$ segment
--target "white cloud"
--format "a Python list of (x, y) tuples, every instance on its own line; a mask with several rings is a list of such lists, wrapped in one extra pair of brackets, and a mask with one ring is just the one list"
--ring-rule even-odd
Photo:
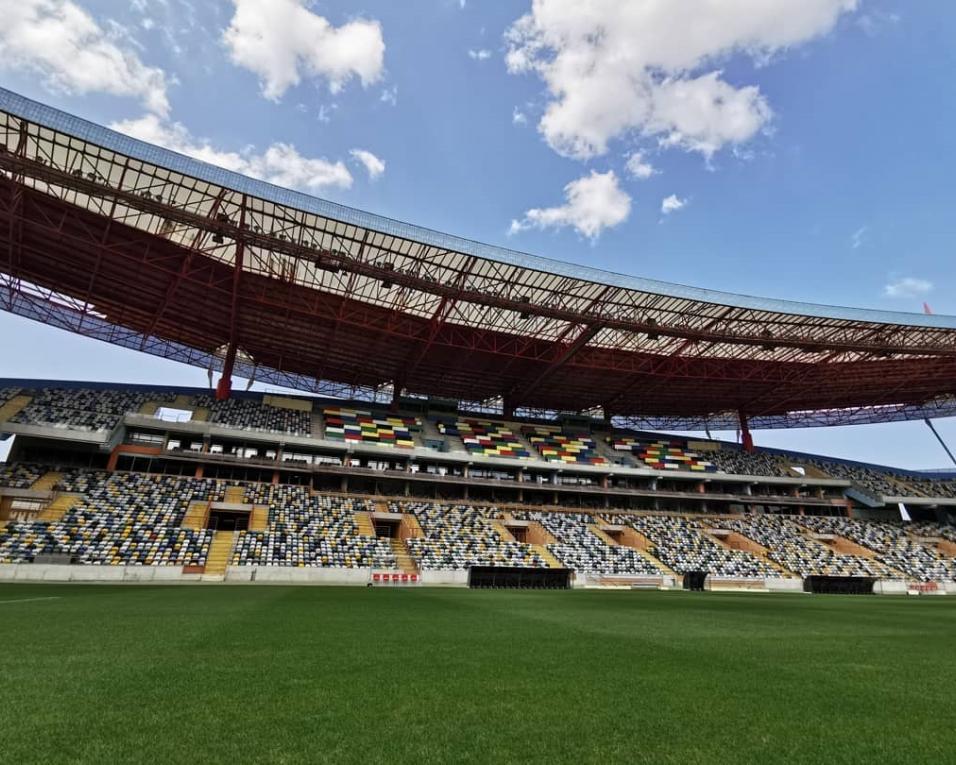
[(643, 180), (649, 178), (658, 172), (645, 158), (641, 152), (634, 152), (628, 158), (626, 164), (626, 168), (629, 174), (636, 179)]
[(163, 115), (168, 114), (167, 79), (162, 69), (145, 65), (132, 47), (127, 31), (118, 24), (109, 24), (104, 30), (91, 15), (70, 0), (0, 0), (0, 12), (4, 21), (0, 26), (0, 68), (23, 70), (37, 75), (49, 89), (73, 94), (102, 93), (138, 99), (149, 111)]
[(868, 226), (863, 226), (854, 231), (851, 237), (851, 249), (859, 249), (864, 243), (868, 230)]
[(525, 125), (527, 122), (527, 117), (518, 107), (514, 107), (512, 114), (512, 123), (516, 125)]
[(309, 158), (301, 156), (293, 145), (279, 142), (271, 145), (262, 153), (256, 153), (251, 146), (237, 152), (217, 149), (206, 140), (193, 137), (182, 123), (166, 121), (151, 113), (138, 119), (118, 122), (111, 125), (113, 129), (147, 142), (157, 144), (216, 166), (265, 180), (280, 186), (301, 189), (313, 192), (332, 187), (349, 188), (353, 179), (343, 161), (332, 162), (323, 158)]
[(929, 281), (924, 279), (909, 277), (903, 277), (889, 283), (884, 286), (884, 296), (892, 298), (911, 298), (925, 295), (932, 291), (934, 285)]
[(735, 86), (724, 80), (716, 63), (740, 52), (760, 61), (831, 31), (841, 14), (854, 10), (860, 0), (728, 0), (704, 2), (697, 0), (590, 0), (534, 0), (531, 12), (517, 20), (506, 33), (508, 69), (513, 73), (534, 72), (543, 80), (551, 99), (538, 127), (550, 146), (563, 155), (583, 159), (606, 153), (610, 141), (632, 132), (709, 156), (726, 145), (737, 145), (752, 139), (773, 117), (769, 104), (755, 85)]
[(491, 50), (485, 49), (468, 49), (468, 55), (471, 59), (479, 61), (483, 61), (491, 58), (492, 54)]
[(235, 13), (223, 37), (233, 63), (256, 73), (260, 79), (264, 96), (277, 101), (288, 88), (297, 85), (303, 77), (320, 77), (326, 79), (332, 92), (336, 93), (353, 77), (358, 77), (364, 87), (377, 82), (382, 76), (385, 46), (380, 24), (373, 20), (357, 19), (334, 28), (327, 19), (310, 11), (306, 0), (235, 0)]
[(375, 180), (384, 173), (386, 166), (385, 162), (371, 152), (363, 149), (352, 149), (349, 154), (363, 166), (368, 173), (370, 179)]
[(604, 229), (620, 225), (630, 216), (631, 198), (619, 185), (617, 175), (612, 170), (602, 174), (592, 170), (590, 174), (568, 183), (564, 188), (566, 201), (564, 205), (549, 208), (528, 210), (523, 219), (512, 221), (509, 233), (513, 234), (531, 228), (537, 229), (572, 227), (581, 234), (593, 239), (599, 236)]
[(666, 215), (680, 210), (687, 205), (686, 199), (683, 199), (674, 194), (672, 194), (662, 200), (661, 207), (661, 214)]
[(390, 88), (384, 88), (380, 95), (380, 101), (389, 104), (393, 106), (397, 105), (397, 86), (393, 86)]

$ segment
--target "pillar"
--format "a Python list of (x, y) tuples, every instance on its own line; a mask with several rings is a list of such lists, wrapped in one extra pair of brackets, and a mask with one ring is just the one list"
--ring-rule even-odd
[(747, 417), (743, 411), (739, 411), (738, 416), (741, 430), (742, 442), (742, 446), (744, 451), (749, 453), (754, 451), (754, 444)]

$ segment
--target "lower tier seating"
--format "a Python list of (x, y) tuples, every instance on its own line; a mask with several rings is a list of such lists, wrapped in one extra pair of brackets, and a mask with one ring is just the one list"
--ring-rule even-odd
[(826, 545), (808, 536), (808, 529), (792, 517), (769, 515), (730, 519), (718, 519), (713, 522), (714, 526), (737, 532), (757, 542), (768, 549), (768, 557), (790, 571), (803, 577), (815, 575), (828, 576), (848, 576), (897, 578), (897, 574), (878, 561), (860, 556), (839, 553)]
[(594, 517), (581, 513), (568, 513), (526, 512), (517, 511), (512, 513), (515, 520), (537, 521), (558, 541), (547, 545), (547, 549), (566, 567), (585, 574), (659, 576), (665, 572), (635, 550), (625, 546), (610, 545), (590, 530), (589, 526), (594, 525)]
[(411, 513), (415, 515), (424, 533), (424, 537), (407, 539), (406, 543), (410, 554), (420, 569), (465, 569), (474, 566), (547, 567), (546, 561), (527, 544), (505, 541), (490, 523), (498, 516), (498, 511), (492, 508), (463, 505), (446, 505), (426, 503), (408, 503), (390, 502), (389, 509), (393, 512)]
[(290, 486), (273, 486), (268, 493), (269, 515), (267, 531), (261, 532), (240, 532), (231, 560), (232, 565), (395, 568), (396, 563), (393, 551), (387, 541), (359, 534), (354, 513), (373, 509), (366, 500), (327, 496), (312, 496), (307, 488)]
[(715, 576), (740, 578), (777, 576), (777, 572), (758, 557), (749, 552), (727, 549), (703, 534), (704, 526), (702, 521), (680, 517), (628, 515), (620, 519), (648, 538), (653, 544), (652, 553), (678, 574), (699, 571)]
[[(935, 581), (956, 580), (956, 560), (943, 558), (908, 534), (903, 523), (872, 522), (846, 518), (800, 517), (800, 523), (817, 532), (839, 535), (875, 552), (881, 562), (905, 574), (910, 579), (918, 581)], [(928, 530), (938, 535), (941, 528), (934, 523)]]

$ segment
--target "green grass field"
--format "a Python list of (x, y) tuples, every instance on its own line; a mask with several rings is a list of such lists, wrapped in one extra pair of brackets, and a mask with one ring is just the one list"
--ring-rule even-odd
[(63, 762), (237, 763), (242, 762), (674, 762), (945, 762), (956, 758), (956, 600), (749, 594), (703, 594), (613, 591), (531, 592), (212, 586), (159, 587), (0, 585), (0, 762)]

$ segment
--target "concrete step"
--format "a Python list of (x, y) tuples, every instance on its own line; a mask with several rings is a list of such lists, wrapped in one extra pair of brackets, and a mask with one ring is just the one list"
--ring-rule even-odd
[(38, 515), (37, 520), (47, 522), (56, 522), (61, 520), (63, 516), (81, 502), (83, 498), (82, 495), (74, 494), (62, 494), (58, 496)]
[(224, 496), (224, 502), (232, 504), (245, 504), (245, 488), (241, 486), (230, 486), (225, 489)]
[(31, 490), (38, 491), (49, 491), (53, 490), (54, 486), (62, 480), (63, 474), (56, 471), (48, 471), (31, 485)]
[(534, 544), (530, 546), (537, 554), (545, 560), (549, 567), (554, 568), (564, 568), (563, 564), (542, 544)]
[(369, 513), (364, 511), (354, 512), (354, 515), (359, 535), (374, 537), (376, 536), (374, 526)]
[(390, 538), (389, 543), (395, 556), (398, 567), (403, 573), (417, 573), (418, 569), (414, 560), (409, 553), (404, 540), (397, 538)]
[(188, 507), (185, 515), (181, 523), (181, 527), (197, 530), (205, 529), (207, 523), (210, 503), (206, 501), (192, 501)]
[(249, 530), (259, 532), (266, 531), (268, 527), (269, 507), (266, 505), (254, 505), (249, 520)]
[(11, 419), (26, 407), (32, 400), (31, 396), (20, 394), (10, 399), (0, 407), (0, 422), (5, 422)]
[(216, 531), (208, 553), (204, 575), (223, 576), (230, 561), (237, 534), (233, 531)]

